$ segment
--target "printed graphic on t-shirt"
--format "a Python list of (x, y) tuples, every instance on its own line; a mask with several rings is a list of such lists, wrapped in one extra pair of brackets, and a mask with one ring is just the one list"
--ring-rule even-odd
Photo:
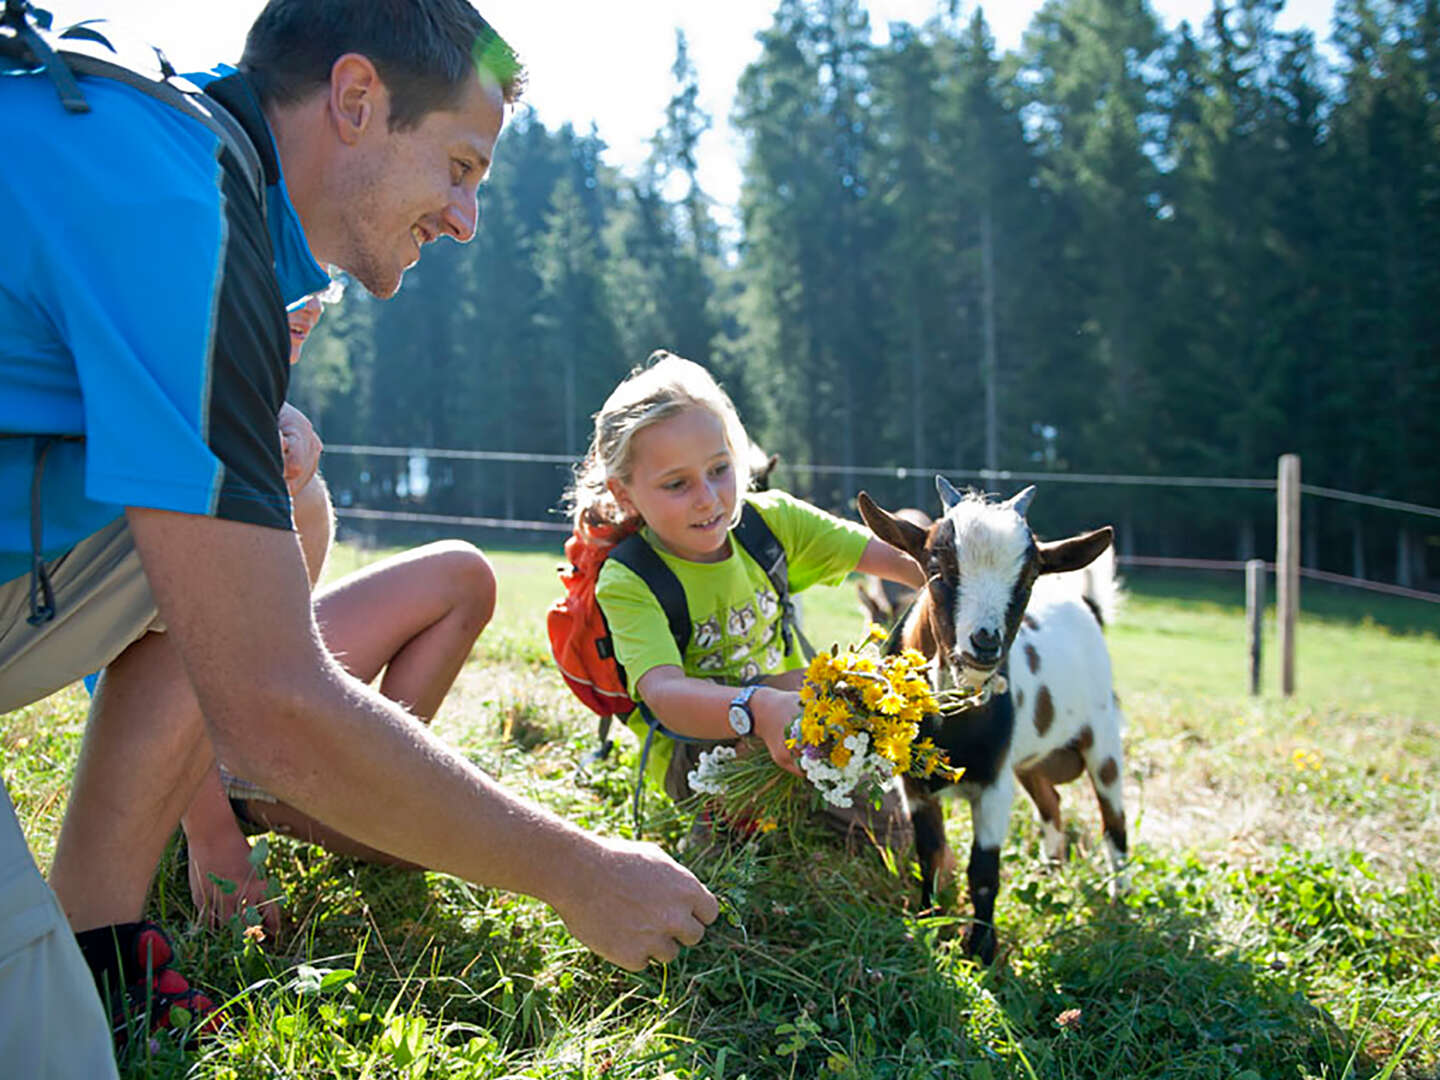
[(744, 638), (757, 623), (757, 618), (754, 603), (733, 609), (729, 613), (726, 627), (728, 634), (731, 638)]
[(768, 590), (758, 591), (755, 602), (760, 614), (761, 618), (767, 621), (774, 619), (779, 614), (779, 602), (776, 594)]
[(715, 616), (695, 625), (692, 638), (696, 647), (702, 649), (712, 649), (721, 642), (721, 629), (719, 617)]
[(779, 669), (783, 655), (780, 645), (778, 615), (780, 608), (778, 596), (768, 586), (761, 586), (750, 600), (692, 625), (691, 660), (694, 670), (711, 675), (721, 675), (740, 681), (747, 681)]

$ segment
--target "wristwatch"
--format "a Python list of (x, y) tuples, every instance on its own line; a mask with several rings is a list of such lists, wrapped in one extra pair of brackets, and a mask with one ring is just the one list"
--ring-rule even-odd
[(750, 699), (759, 687), (755, 683), (742, 688), (730, 704), (728, 714), (729, 723), (737, 736), (744, 737), (752, 734), (754, 730), (754, 716), (749, 704)]

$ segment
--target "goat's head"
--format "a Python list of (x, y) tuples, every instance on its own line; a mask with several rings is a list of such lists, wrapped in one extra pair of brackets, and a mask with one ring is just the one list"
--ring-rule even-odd
[(779, 454), (766, 454), (760, 446), (752, 441), (750, 445), (749, 461), (750, 471), (750, 490), (758, 492), (770, 491), (772, 475), (779, 462)]
[(952, 685), (978, 687), (989, 680), (1004, 660), (1018, 630), (1035, 581), (1040, 575), (1080, 569), (1089, 564), (1111, 544), (1114, 530), (1108, 526), (1053, 542), (1037, 542), (1025, 517), (1036, 490), (1032, 485), (1005, 502), (974, 492), (962, 495), (941, 475), (935, 479), (945, 513), (927, 530), (883, 509), (862, 491), (857, 499), (861, 516), (874, 535), (913, 556), (927, 574), (927, 587), (913, 617), (925, 620), (929, 638)]

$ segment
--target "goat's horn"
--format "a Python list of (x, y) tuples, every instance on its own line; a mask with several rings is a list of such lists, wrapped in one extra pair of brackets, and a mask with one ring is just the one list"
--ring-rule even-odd
[(957, 505), (961, 500), (962, 496), (946, 478), (937, 473), (935, 480), (937, 491), (942, 503), (942, 507), (947, 511)]

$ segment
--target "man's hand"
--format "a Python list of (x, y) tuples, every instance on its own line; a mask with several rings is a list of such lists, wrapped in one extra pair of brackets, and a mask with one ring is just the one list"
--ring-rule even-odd
[(698, 944), (708, 926), (718, 915), (718, 902), (693, 874), (652, 844), (597, 837), (589, 854), (578, 859), (564, 894), (550, 901), (572, 934), (595, 953), (627, 970), (640, 971), (653, 959), (666, 964), (675, 958), (681, 946)]
[(278, 424), (284, 462), (284, 479), (292, 498), (302, 490), (316, 473), (323, 444), (306, 416), (287, 402), (282, 407), (278, 415)]

